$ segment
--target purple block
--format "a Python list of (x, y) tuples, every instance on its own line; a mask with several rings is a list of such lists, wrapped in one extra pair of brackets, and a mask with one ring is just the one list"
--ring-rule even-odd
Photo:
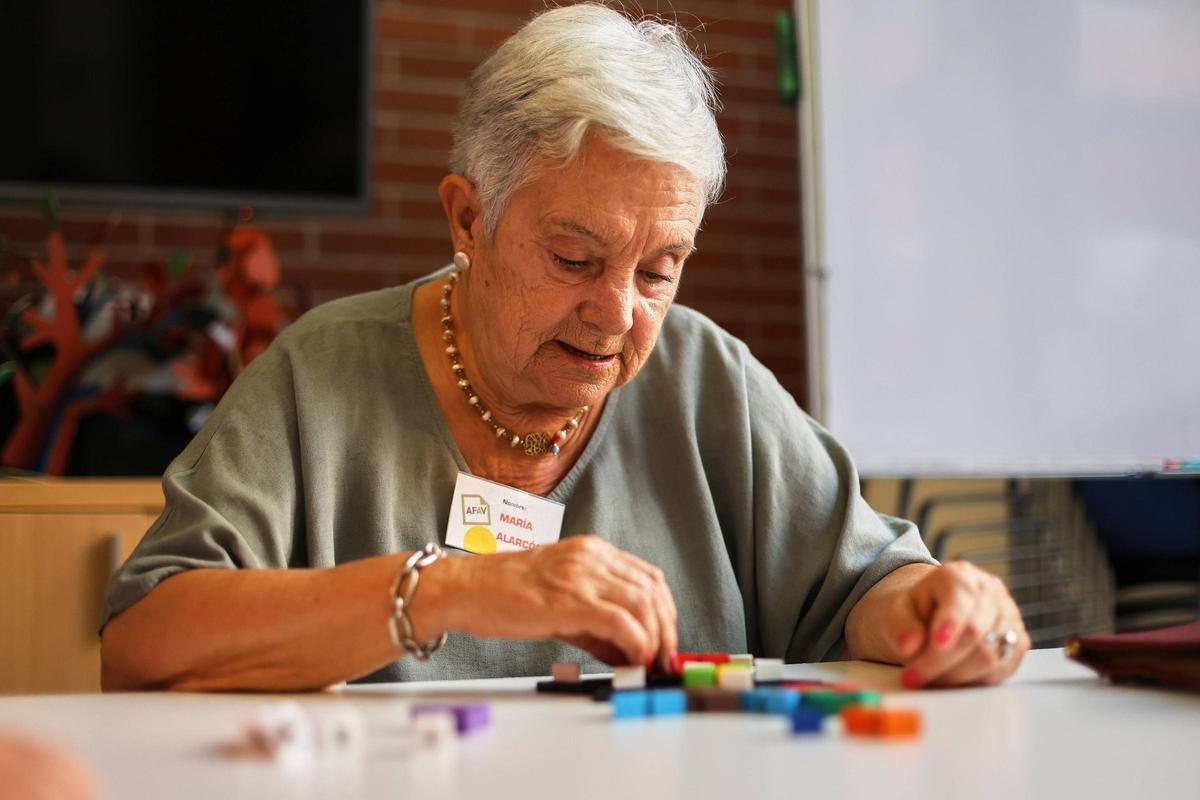
[(486, 728), (490, 723), (490, 704), (482, 702), (460, 704), (438, 703), (420, 704), (414, 705), (410, 711), (413, 716), (430, 713), (451, 713), (455, 716), (457, 730), (460, 735)]

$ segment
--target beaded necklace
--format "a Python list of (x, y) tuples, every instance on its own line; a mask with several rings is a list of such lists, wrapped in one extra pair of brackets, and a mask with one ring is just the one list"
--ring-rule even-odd
[(496, 422), (490, 410), (486, 409), (465, 375), (465, 368), (460, 359), (460, 354), (456, 345), (450, 306), (450, 299), (460, 273), (456, 268), (448, 274), (446, 283), (443, 287), (440, 302), (443, 313), (441, 319), (442, 337), (446, 344), (445, 351), (451, 361), (451, 368), (457, 380), (457, 386), (466, 395), (468, 404), (478, 412), (482, 421), (488, 424), (493, 430), (497, 439), (507, 439), (512, 448), (522, 447), (526, 455), (533, 456), (550, 455), (557, 456), (565, 440), (577, 430), (583, 417), (590, 409), (586, 404), (553, 435), (543, 432), (530, 432), (522, 436), (508, 430)]

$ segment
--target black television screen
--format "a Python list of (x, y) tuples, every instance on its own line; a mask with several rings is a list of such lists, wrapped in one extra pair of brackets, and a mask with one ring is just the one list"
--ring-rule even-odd
[(366, 208), (369, 135), (369, 0), (240, 0), (236, 2), (164, 2), (160, 0), (0, 0), (0, 120), (0, 199), (35, 199), (53, 187), (61, 197), (107, 204), (160, 204), (226, 208), (247, 204), (265, 207), (346, 210)]

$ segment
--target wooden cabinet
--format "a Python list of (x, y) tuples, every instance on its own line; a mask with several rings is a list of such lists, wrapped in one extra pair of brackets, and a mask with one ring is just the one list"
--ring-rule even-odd
[(158, 480), (100, 480), (0, 479), (0, 693), (91, 692), (100, 690), (98, 620), (106, 583), (113, 570), (125, 559), (160, 512), (163, 502)]

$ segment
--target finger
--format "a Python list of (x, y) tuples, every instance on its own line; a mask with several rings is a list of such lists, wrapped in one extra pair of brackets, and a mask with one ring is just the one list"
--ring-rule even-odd
[(926, 640), (924, 621), (918, 613), (913, 592), (908, 592), (889, 607), (885, 619), (885, 634), (889, 642), (899, 656), (902, 663), (906, 663), (920, 651)]
[(1028, 637), (1019, 619), (1013, 624), (1002, 619), (997, 622), (993, 630), (1000, 631), (1012, 630), (1017, 633), (1017, 640), (1012, 650), (1006, 657), (1002, 658), (1002, 645), (999, 641), (985, 637), (969, 655), (942, 675), (937, 678), (936, 683), (943, 686), (993, 685), (1003, 681), (1015, 671), (1028, 647)]
[(927, 685), (948, 687), (959, 686), (984, 685), (992, 682), (988, 679), (999, 667), (999, 652), (995, 642), (985, 640), (980, 642), (961, 659), (940, 675), (930, 680)]
[(942, 566), (917, 586), (915, 590), (918, 610), (924, 605), (925, 609), (921, 616), (928, 621), (927, 634), (934, 649), (947, 649), (952, 647), (958, 638), (963, 626), (971, 616), (979, 599), (987, 589), (987, 574), (965, 562), (953, 562)]
[(628, 567), (638, 572), (653, 590), (653, 608), (658, 620), (658, 625), (660, 646), (657, 654), (659, 668), (668, 672), (671, 660), (678, 648), (678, 621), (677, 610), (672, 594), (661, 569), (627, 553), (622, 553)]
[(607, 664), (613, 664), (623, 662), (626, 658), (621, 650), (608, 641), (589, 635), (572, 636), (562, 637), (562, 641), (587, 652), (597, 659)]
[(648, 645), (648, 651), (643, 661), (633, 663), (648, 664), (658, 655), (661, 644), (661, 635), (659, 617), (655, 609), (655, 591), (649, 579), (639, 571), (631, 568), (619, 559), (608, 565), (608, 581), (598, 588), (599, 597), (620, 606), (632, 615), (646, 632)]
[[(623, 656), (625, 664), (634, 665), (644, 664), (652, 652), (648, 633), (639, 621), (624, 607), (603, 599), (597, 599), (583, 607), (573, 615), (567, 633), (556, 637), (563, 639), (589, 637), (608, 642)], [(618, 664), (617, 660), (607, 660), (611, 664)]]
[(957, 636), (949, 647), (927, 647), (924, 652), (909, 665), (903, 676), (904, 683), (909, 686), (936, 685), (959, 685), (948, 683), (947, 676), (957, 672), (961, 675), (967, 675), (971, 681), (978, 677), (972, 672), (971, 659), (983, 646), (990, 644), (994, 649), (994, 643), (985, 642), (985, 637), (996, 628), (1002, 615), (991, 597), (986, 596), (976, 598), (976, 605), (964, 620), (956, 620)]

